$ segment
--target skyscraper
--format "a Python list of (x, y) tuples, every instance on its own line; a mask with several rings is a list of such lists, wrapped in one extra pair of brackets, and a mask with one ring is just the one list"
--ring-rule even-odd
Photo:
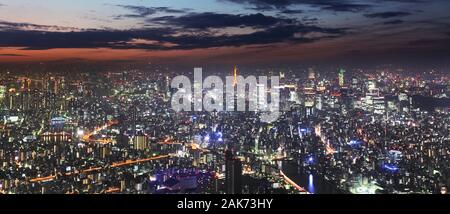
[(313, 68), (309, 68), (308, 71), (308, 79), (311, 80), (315, 80), (316, 79), (316, 75), (314, 69)]
[(241, 194), (242, 192), (242, 164), (240, 160), (235, 157), (234, 156), (231, 150), (227, 150), (225, 153), (225, 177), (226, 193), (229, 194)]
[(2, 100), (6, 97), (7, 91), (7, 87), (2, 85), (0, 87), (0, 100)]
[(345, 72), (347, 72), (343, 69), (340, 69), (339, 72), (339, 86), (342, 87), (345, 85)]

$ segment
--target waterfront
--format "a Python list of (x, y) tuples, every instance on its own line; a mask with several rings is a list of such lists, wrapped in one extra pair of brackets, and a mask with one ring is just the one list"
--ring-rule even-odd
[(320, 175), (315, 172), (307, 172), (307, 170), (302, 167), (295, 161), (282, 161), (281, 164), (281, 168), (286, 175), (290, 178), (296, 183), (312, 194), (340, 194), (344, 192), (337, 189), (337, 187), (330, 182), (325, 179)]

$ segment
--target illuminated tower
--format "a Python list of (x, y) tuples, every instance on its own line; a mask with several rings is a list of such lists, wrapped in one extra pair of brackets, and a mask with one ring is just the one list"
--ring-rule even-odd
[(171, 89), (170, 80), (169, 76), (166, 76), (165, 79), (165, 95), (164, 99), (165, 101), (169, 101), (171, 96)]
[(19, 77), (18, 79), (20, 82), (20, 91), (29, 91), (31, 86), (32, 81), (30, 81), (32, 80), (26, 77)]
[(2, 86), (4, 85), (0, 86), (0, 100), (2, 100), (6, 97), (7, 91), (7, 90), (6, 86)]
[(238, 73), (237, 75), (238, 71), (237, 66), (235, 66), (234, 69), (234, 75), (233, 86), (236, 86), (237, 84), (237, 77)]
[(344, 80), (345, 76), (345, 72), (347, 72), (343, 69), (340, 69), (339, 72), (339, 86), (342, 87), (343, 87), (345, 83), (345, 78)]
[(9, 94), (8, 92), (9, 100), (9, 108), (10, 110), (15, 109), (15, 106), (17, 102), (17, 90), (15, 88), (11, 88), (8, 90)]
[(313, 68), (309, 68), (308, 71), (308, 79), (313, 80), (315, 80), (316, 77), (315, 72)]

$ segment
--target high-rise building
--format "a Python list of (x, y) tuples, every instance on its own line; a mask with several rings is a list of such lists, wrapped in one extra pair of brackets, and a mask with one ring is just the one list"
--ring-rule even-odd
[(242, 192), (242, 164), (240, 160), (236, 158), (230, 150), (225, 151), (225, 175), (226, 193), (229, 194), (241, 194)]
[(340, 69), (339, 72), (339, 86), (342, 87), (345, 85), (345, 72), (347, 72), (343, 69)]
[(17, 100), (18, 100), (17, 96), (18, 94), (16, 89), (15, 88), (11, 88), (10, 90), (9, 88), (8, 95), (9, 99), (9, 103), (8, 105), (10, 110), (17, 109)]
[(367, 87), (364, 106), (365, 109), (370, 112), (383, 115), (385, 112), (385, 98), (377, 86), (375, 80), (371, 78), (367, 81)]
[(353, 89), (357, 89), (358, 88), (358, 84), (359, 84), (358, 78), (354, 77), (352, 77), (351, 84), (351, 88)]
[(2, 85), (1, 87), (0, 85), (0, 98), (2, 98), (2, 99), (6, 97), (7, 89), (7, 87)]
[(142, 135), (137, 135), (132, 138), (133, 145), (134, 149), (139, 150), (145, 150), (147, 149), (149, 145), (148, 144), (148, 140), (146, 136), (141, 134)]
[(98, 152), (99, 158), (100, 158), (104, 159), (110, 155), (111, 155), (111, 149), (109, 145), (98, 144)]
[(308, 71), (308, 79), (312, 80), (316, 79), (316, 75), (314, 69), (313, 68), (309, 68)]

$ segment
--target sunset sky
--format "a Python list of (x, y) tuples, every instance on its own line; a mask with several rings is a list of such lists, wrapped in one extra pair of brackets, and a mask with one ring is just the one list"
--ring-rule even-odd
[(422, 60), (437, 59), (450, 59), (450, 1), (446, 0), (239, 0), (83, 0), (72, 1), (66, 0), (0, 0), (0, 62), (43, 61), (73, 59), (100, 60), (152, 60), (164, 62), (257, 62), (262, 61), (285, 62), (293, 62), (301, 60), (317, 60), (340, 59), (355, 56), (365, 60), (376, 59)]

